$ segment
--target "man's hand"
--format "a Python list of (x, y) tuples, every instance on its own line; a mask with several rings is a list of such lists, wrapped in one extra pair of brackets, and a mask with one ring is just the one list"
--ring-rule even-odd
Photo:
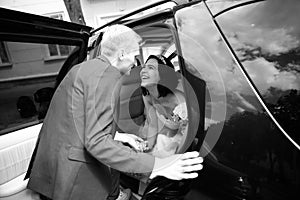
[(202, 163), (204, 158), (200, 157), (199, 158), (199, 153), (194, 151), (195, 152), (189, 152), (182, 154), (176, 154), (162, 159), (158, 158), (155, 158), (155, 162), (153, 171), (151, 175), (150, 176), (151, 179), (157, 176), (163, 176), (170, 179), (175, 180), (187, 179), (196, 178), (198, 175), (197, 171), (201, 170), (203, 167)]

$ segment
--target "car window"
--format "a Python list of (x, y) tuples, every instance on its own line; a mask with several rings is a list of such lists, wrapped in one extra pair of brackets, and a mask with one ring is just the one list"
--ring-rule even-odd
[[(297, 20), (300, 16), (297, 11), (300, 7), (300, 1), (288, 1), (282, 4), (282, 1), (270, 1), (262, 2), (240, 7), (225, 13), (217, 17), (217, 19), (225, 34), (243, 65), (257, 88), (263, 97), (268, 107), (280, 124), (293, 139), (300, 145), (300, 138), (298, 133), (300, 129), (299, 123), (300, 97), (300, 55), (300, 31), (299, 24)], [(281, 12), (274, 12), (279, 9)], [(231, 24), (235, 24), (234, 28)]]
[(76, 46), (53, 44), (16, 42), (8, 41), (0, 41), (1, 58), (0, 67), (0, 135), (40, 122), (44, 118), (51, 99), (54, 92), (56, 77), (65, 60), (75, 47)]
[[(200, 3), (177, 11), (175, 16), (179, 34), (180, 43), (187, 70), (194, 75), (205, 80), (207, 85), (205, 111), (205, 130), (206, 134), (201, 151), (202, 156), (212, 157), (215, 161), (221, 163), (227, 170), (234, 170), (247, 176), (251, 185), (256, 198), (271, 199), (276, 196), (277, 200), (291, 198), (296, 194), (296, 188), (299, 183), (299, 152), (283, 135), (277, 127), (270, 119), (230, 54), (204, 3)], [(286, 115), (295, 116), (289, 109), (298, 93), (293, 91), (299, 87), (299, 76), (297, 70), (297, 53), (298, 45), (297, 34), (298, 27), (292, 27), (288, 19), (283, 21), (287, 24), (275, 30), (278, 24), (268, 24), (264, 30), (253, 28), (266, 21), (271, 21), (278, 23), (279, 18), (273, 18), (272, 11), (264, 13), (264, 18), (259, 18), (260, 6), (272, 5), (272, 0), (270, 4), (260, 3), (245, 6), (240, 12), (246, 19), (257, 18), (257, 24), (245, 24), (242, 18), (236, 12), (231, 16), (230, 12), (219, 16), (221, 24), (234, 47), (239, 53), (242, 62), (248, 65), (248, 70), (257, 85), (261, 83), (260, 90), (264, 89), (270, 96), (272, 92), (274, 97), (267, 101), (276, 105), (276, 109), (282, 108)], [(221, 183), (222, 176), (211, 175), (204, 184), (214, 186)], [(267, 45), (269, 49), (277, 50), (275, 54), (265, 53), (269, 56), (268, 60), (262, 57), (263, 48), (258, 45)], [(296, 124), (289, 123), (291, 129), (300, 132)], [(294, 54), (285, 54), (286, 58), (279, 56), (283, 50)], [(282, 15), (286, 12), (278, 12), (282, 20), (289, 17)], [(266, 77), (268, 73), (278, 77)], [(285, 68), (280, 66), (281, 62), (285, 63)], [(290, 34), (286, 31), (294, 32), (297, 35)], [(224, 4), (220, 0), (214, 3)], [(281, 36), (286, 36), (284, 40), (280, 40)], [(277, 103), (281, 97), (282, 104)], [(256, 46), (251, 40), (257, 41)], [(250, 29), (257, 29), (251, 33)], [(296, 18), (291, 17), (295, 23)], [(267, 37), (262, 36), (273, 33)], [(204, 167), (203, 174), (207, 172)], [(284, 7), (288, 5), (279, 4)], [(275, 62), (278, 66), (274, 68)], [(278, 90), (284, 87), (283, 91)], [(290, 121), (285, 118), (285, 122)], [(292, 46), (293, 50), (288, 47)]]

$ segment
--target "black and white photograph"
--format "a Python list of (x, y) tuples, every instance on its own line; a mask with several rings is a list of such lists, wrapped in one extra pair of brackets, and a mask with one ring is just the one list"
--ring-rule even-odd
[(298, 199), (300, 194), (300, 0), (63, 0), (0, 0), (0, 200), (281, 200)]

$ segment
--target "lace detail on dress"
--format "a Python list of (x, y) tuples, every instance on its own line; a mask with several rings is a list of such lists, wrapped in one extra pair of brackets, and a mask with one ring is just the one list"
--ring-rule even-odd
[(157, 111), (156, 111), (159, 121), (160, 126), (158, 136), (157, 134), (156, 143), (151, 152), (154, 156), (159, 157), (166, 157), (175, 154), (181, 142), (181, 140), (186, 131), (185, 131), (188, 119), (187, 116), (187, 110), (186, 103), (181, 103), (175, 107), (170, 115), (168, 115), (172, 117), (167, 117)]

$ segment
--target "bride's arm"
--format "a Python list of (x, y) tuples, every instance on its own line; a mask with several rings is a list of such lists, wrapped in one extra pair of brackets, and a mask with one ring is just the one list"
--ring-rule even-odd
[(114, 140), (119, 141), (123, 143), (127, 143), (128, 144), (133, 148), (138, 151), (143, 151), (144, 147), (143, 148), (144, 141), (143, 139), (133, 134), (123, 133), (116, 132), (114, 139)]

